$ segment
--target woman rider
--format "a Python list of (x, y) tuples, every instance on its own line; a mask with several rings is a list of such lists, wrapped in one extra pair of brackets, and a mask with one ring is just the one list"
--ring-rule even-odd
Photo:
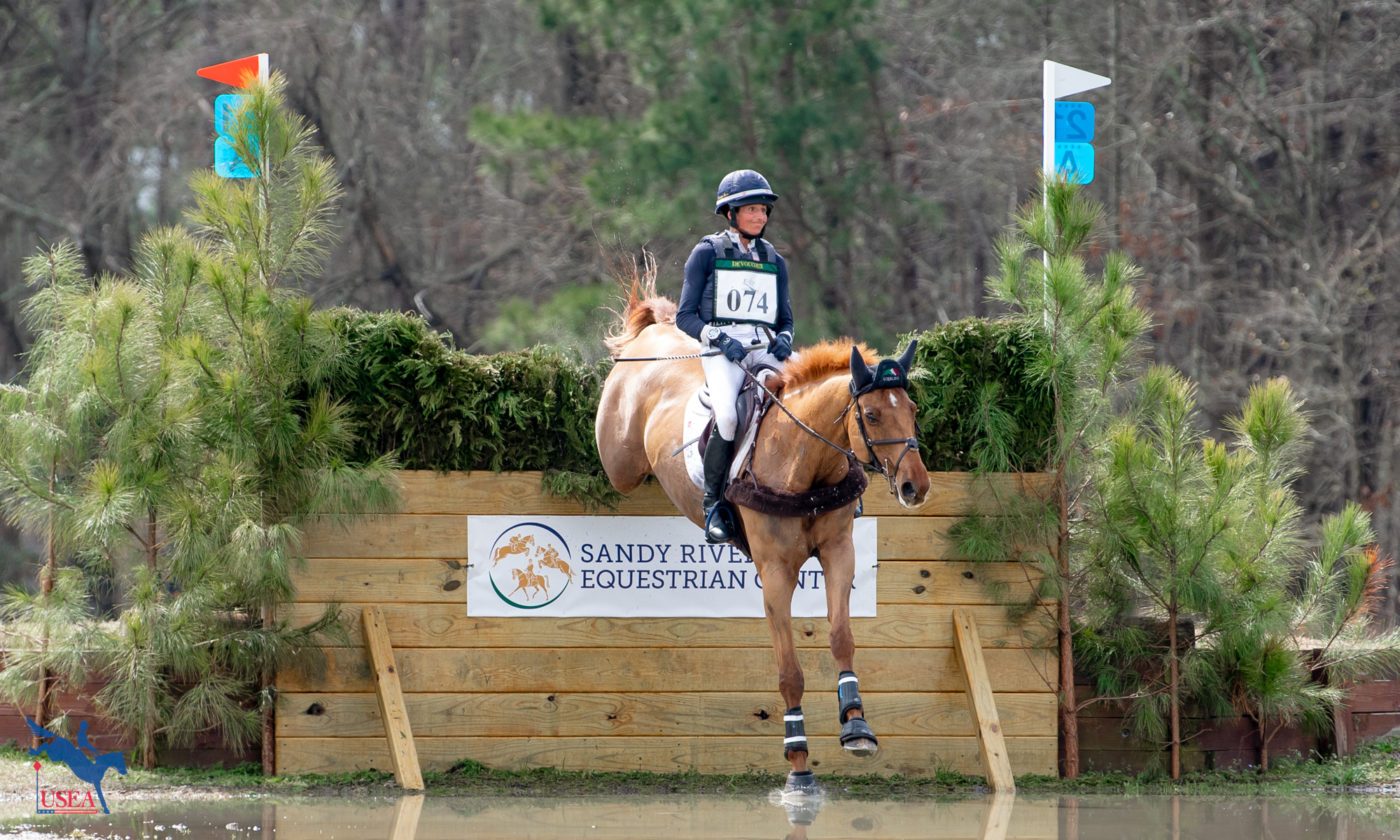
[(704, 508), (706, 540), (713, 543), (729, 542), (732, 537), (724, 515), (716, 515), (733, 451), (738, 422), (737, 398), (745, 377), (744, 368), (751, 370), (760, 365), (776, 366), (792, 354), (793, 324), (786, 262), (763, 236), (776, 196), (765, 177), (752, 169), (733, 170), (722, 179), (717, 190), (715, 213), (728, 219), (729, 229), (704, 237), (688, 257), (675, 324), (717, 354), (700, 358), (715, 417), (715, 428), (704, 453)]

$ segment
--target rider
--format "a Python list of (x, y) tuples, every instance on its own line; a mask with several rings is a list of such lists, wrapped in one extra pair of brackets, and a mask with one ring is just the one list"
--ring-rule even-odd
[(714, 543), (728, 542), (732, 538), (723, 515), (716, 515), (733, 451), (738, 422), (737, 399), (747, 370), (762, 364), (777, 366), (792, 353), (793, 323), (786, 262), (763, 236), (774, 203), (778, 198), (763, 175), (749, 168), (724, 175), (717, 189), (715, 213), (728, 219), (729, 229), (705, 237), (694, 248), (685, 265), (684, 282), (676, 317), (677, 326), (717, 354), (700, 358), (715, 416), (715, 428), (704, 453), (704, 508), (706, 539)]

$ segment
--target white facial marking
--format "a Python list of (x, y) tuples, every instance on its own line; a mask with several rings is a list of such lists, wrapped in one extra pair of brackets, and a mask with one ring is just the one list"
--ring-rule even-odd
[(892, 407), (897, 408), (898, 404), (895, 396), (892, 392), (888, 394), (889, 400)]

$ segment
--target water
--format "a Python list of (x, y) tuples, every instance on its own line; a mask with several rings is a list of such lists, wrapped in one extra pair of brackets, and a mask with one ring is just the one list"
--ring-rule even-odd
[(872, 838), (1000, 840), (1105, 840), (1109, 838), (1244, 840), (1368, 840), (1400, 837), (1400, 799), (1376, 796), (1313, 795), (1292, 797), (1010, 796), (901, 801), (827, 799), (814, 809), (759, 797), (696, 796), (579, 798), (412, 796), (193, 799), (125, 800), (114, 791), (111, 816), (35, 816), (33, 804), (10, 799), (0, 805), (0, 836), (24, 838), (71, 837), (134, 840), (239, 840), (257, 838), (304, 840), (353, 837), (357, 840), (579, 838), (592, 840), (722, 838)]

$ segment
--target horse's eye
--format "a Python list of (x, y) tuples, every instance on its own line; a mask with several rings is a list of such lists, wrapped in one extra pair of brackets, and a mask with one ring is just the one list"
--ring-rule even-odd
[(868, 409), (864, 409), (864, 414), (866, 421), (871, 424), (878, 424), (879, 418), (874, 412)]

